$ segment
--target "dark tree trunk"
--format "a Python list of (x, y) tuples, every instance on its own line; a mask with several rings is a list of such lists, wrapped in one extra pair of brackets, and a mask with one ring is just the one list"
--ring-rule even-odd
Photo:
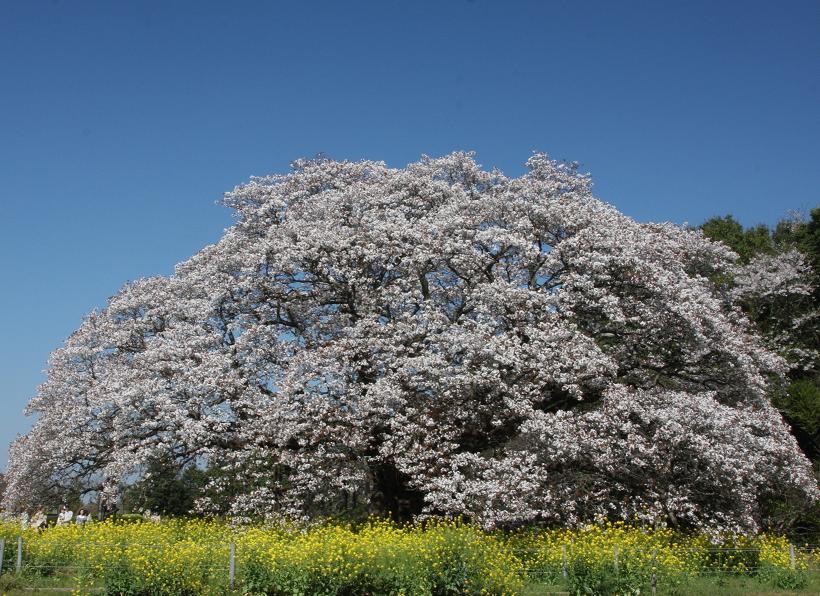
[(380, 464), (374, 471), (375, 490), (371, 502), (371, 506), (375, 513), (393, 518), (399, 521), (407, 521), (421, 513), (424, 503), (423, 494), (419, 491), (409, 487), (409, 477), (398, 470), (391, 464)]

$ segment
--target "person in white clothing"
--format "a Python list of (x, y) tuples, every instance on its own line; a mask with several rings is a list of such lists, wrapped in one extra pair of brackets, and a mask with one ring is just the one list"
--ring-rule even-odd
[(73, 517), (73, 512), (65, 505), (63, 505), (58, 516), (56, 523), (57, 526), (61, 526), (68, 525), (71, 521)]

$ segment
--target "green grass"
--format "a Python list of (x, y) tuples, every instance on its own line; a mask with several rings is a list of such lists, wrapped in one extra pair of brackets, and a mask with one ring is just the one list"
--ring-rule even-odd
[[(714, 596), (718, 594), (722, 596), (763, 596), (800, 595), (820, 595), (820, 573), (810, 573), (808, 583), (804, 588), (796, 590), (785, 590), (749, 577), (700, 577), (692, 579), (672, 590), (662, 585), (657, 586), (657, 596)], [(542, 583), (531, 583), (526, 586), (522, 596), (571, 595), (568, 584)], [(640, 594), (651, 594), (649, 587)]]
[[(10, 573), (0, 575), (0, 595), (5, 596), (28, 594), (59, 594), (66, 595), (78, 589), (77, 579), (68, 574), (45, 576), (26, 574), (20, 576)], [(100, 587), (99, 592), (105, 591)]]
[[(662, 585), (657, 586), (657, 596), (713, 596), (718, 593), (722, 596), (752, 596), (813, 595), (820, 595), (820, 572), (815, 571), (808, 574), (808, 585), (798, 590), (787, 590), (775, 587), (751, 577), (730, 576), (726, 577), (700, 577), (692, 579), (672, 590)], [(34, 593), (53, 596), (69, 594), (71, 589), (76, 589), (76, 582), (67, 577), (33, 577), (24, 575), (19, 577), (12, 574), (4, 574), (0, 579), (0, 596), (20, 596)], [(560, 583), (545, 583), (531, 582), (525, 588), (521, 596), (571, 595), (569, 585)], [(648, 587), (640, 593), (651, 593)]]
[(685, 584), (685, 593), (696, 595), (701, 595), (714, 594), (719, 591), (722, 596), (727, 596), (755, 594), (773, 594), (796, 593), (794, 592), (785, 592), (776, 588), (771, 587), (749, 578), (731, 578), (719, 580), (715, 578), (699, 578), (691, 580)]
[[(820, 575), (812, 574), (807, 585), (799, 590), (790, 590), (774, 587), (770, 584), (763, 583), (753, 578), (745, 577), (731, 577), (725, 578), (703, 577), (691, 580), (682, 586), (678, 593), (695, 596), (711, 596), (718, 593), (722, 596), (769, 596), (791, 594), (820, 594)], [(666, 593), (659, 588), (658, 592), (659, 596)]]

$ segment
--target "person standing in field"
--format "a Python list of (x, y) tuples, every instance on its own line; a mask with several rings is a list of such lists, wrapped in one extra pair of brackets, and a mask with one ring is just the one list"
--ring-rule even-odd
[(85, 508), (81, 508), (77, 514), (76, 519), (76, 523), (78, 526), (82, 526), (89, 522), (91, 518), (89, 512)]
[(71, 521), (73, 517), (73, 512), (64, 504), (61, 508), (60, 512), (57, 519), (56, 526), (63, 526), (68, 525)]
[(38, 508), (34, 515), (32, 517), (30, 521), (30, 528), (37, 530), (41, 530), (45, 528), (47, 524), (47, 517), (42, 508)]

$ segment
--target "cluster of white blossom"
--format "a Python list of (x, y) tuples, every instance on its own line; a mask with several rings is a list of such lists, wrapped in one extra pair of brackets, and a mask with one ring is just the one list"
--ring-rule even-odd
[(358, 505), (408, 514), (468, 515), (488, 526), (534, 520), (579, 524), (597, 517), (658, 518), (701, 528), (755, 530), (773, 497), (807, 504), (819, 495), (809, 464), (767, 398), (768, 383), (785, 371), (785, 363), (763, 346), (729, 296), (712, 286), (710, 275), (733, 271), (733, 253), (699, 234), (670, 224), (640, 224), (593, 197), (589, 178), (540, 154), (527, 161), (529, 172), (517, 179), (482, 170), (467, 153), (456, 153), (393, 170), (378, 162), (298, 161), (288, 175), (255, 178), (225, 195), (225, 203), (236, 211), (237, 221), (219, 241), (177, 266), (174, 276), (130, 283), (100, 312), (94, 312), (50, 359), (47, 379), (28, 408), (38, 418), (31, 432), (13, 445), (5, 501), (7, 507), (25, 506), (45, 478), (58, 485), (79, 479), (113, 497), (157, 455), (175, 457), (179, 462), (220, 467), (200, 507), (236, 515), (276, 512), (299, 515)]
[(816, 370), (820, 364), (820, 353), (812, 347), (817, 344), (817, 331), (820, 326), (820, 314), (813, 296), (816, 291), (817, 277), (808, 264), (804, 255), (795, 249), (773, 254), (759, 254), (744, 265), (738, 265), (733, 272), (733, 286), (731, 290), (733, 300), (760, 321), (761, 330), (768, 342), (770, 348), (785, 357), (793, 368), (807, 371)]

